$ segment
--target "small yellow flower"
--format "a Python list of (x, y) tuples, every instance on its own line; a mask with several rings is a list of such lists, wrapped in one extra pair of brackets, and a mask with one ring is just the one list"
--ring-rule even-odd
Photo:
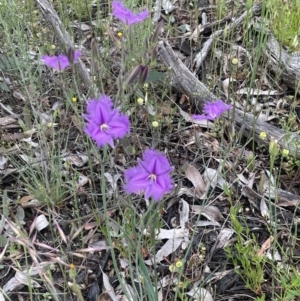
[(261, 139), (265, 139), (267, 136), (266, 132), (261, 132), (259, 136), (260, 136)]
[(149, 87), (149, 83), (145, 83), (143, 86), (145, 89), (146, 91)]
[(56, 46), (52, 44), (51, 46), (51, 50), (52, 48), (53, 50), (57, 47)]
[(287, 149), (283, 149), (282, 151), (282, 155), (283, 157), (287, 157), (289, 154), (289, 150)]
[(176, 265), (176, 268), (178, 268), (182, 267), (183, 264), (182, 261), (178, 260), (180, 261), (177, 261), (175, 265)]
[(233, 58), (231, 62), (233, 65), (237, 65), (239, 61), (238, 58)]
[(170, 272), (174, 272), (176, 269), (176, 268), (173, 264), (169, 266), (169, 268)]
[(157, 126), (158, 128), (159, 123), (157, 121), (153, 121), (152, 124), (152, 126), (156, 128)]
[(144, 101), (142, 98), (138, 98), (137, 101), (139, 105), (143, 105)]
[(69, 276), (71, 279), (75, 279), (77, 275), (75, 268), (75, 266), (72, 262), (69, 266), (70, 270), (69, 271)]
[(122, 37), (123, 35), (123, 33), (121, 32), (119, 32), (117, 33), (118, 37)]
[(75, 102), (73, 103), (77, 102), (77, 98), (76, 97), (72, 97), (72, 102)]

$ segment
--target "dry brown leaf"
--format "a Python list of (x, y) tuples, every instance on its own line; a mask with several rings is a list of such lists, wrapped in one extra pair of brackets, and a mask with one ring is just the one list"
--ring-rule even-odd
[(11, 141), (15, 141), (20, 140), (27, 137), (26, 136), (24, 133), (16, 133), (10, 134), (10, 133), (8, 134), (3, 134), (2, 139), (2, 140), (6, 142)]
[(1, 117), (0, 120), (0, 126), (4, 127), (8, 125), (13, 123), (17, 123), (17, 120), (11, 117), (7, 116), (5, 117)]
[(195, 29), (192, 34), (191, 34), (189, 38), (195, 42), (197, 42), (199, 38), (199, 34), (202, 26), (202, 24), (199, 24)]
[(174, 113), (174, 109), (175, 110), (173, 106), (172, 108), (172, 102), (170, 101), (166, 101), (168, 100), (164, 101), (161, 107), (161, 110), (162, 114), (167, 115), (172, 115), (173, 117)]
[(229, 242), (229, 240), (234, 233), (235, 231), (233, 229), (227, 228), (223, 228), (220, 232), (217, 238), (218, 243), (216, 247), (216, 249), (218, 249), (222, 248), (228, 244)]
[(63, 157), (63, 161), (68, 162), (71, 164), (76, 166), (77, 167), (81, 167), (85, 165), (88, 161), (88, 156), (87, 156), (83, 154), (78, 153), (76, 154), (71, 154)]
[(30, 195), (26, 195), (28, 196), (25, 196), (20, 199), (20, 203), (22, 206), (26, 206), (27, 203), (33, 199), (34, 199), (34, 196)]
[(85, 230), (89, 230), (94, 228), (100, 225), (99, 224), (99, 223), (95, 221), (96, 222), (88, 222), (84, 224), (84, 228)]
[(258, 96), (263, 95), (270, 96), (283, 94), (276, 90), (262, 90), (254, 88), (242, 88), (238, 90), (235, 93), (239, 95), (244, 95), (242, 94), (249, 95), (254, 95)]
[(186, 295), (190, 296), (192, 297), (194, 301), (212, 301), (214, 300), (210, 292), (203, 288), (199, 287), (194, 287), (194, 288), (187, 292), (186, 291)]
[(162, 261), (166, 257), (167, 257), (175, 251), (176, 251), (183, 241), (185, 239), (181, 238), (178, 238), (174, 239), (169, 239), (156, 254), (154, 259), (145, 260), (145, 264), (150, 265), (151, 265), (154, 263), (158, 263)]
[(216, 226), (220, 227), (221, 225), (220, 223), (213, 221), (199, 221), (194, 225), (197, 227), (203, 227), (212, 226)]
[(259, 256), (263, 256), (266, 250), (267, 250), (271, 247), (272, 241), (273, 243), (274, 237), (272, 236), (270, 236), (262, 245), (260, 249), (257, 254)]
[(111, 285), (109, 281), (109, 277), (103, 272), (102, 271), (103, 277), (103, 285), (106, 291), (106, 292), (110, 297), (112, 301), (119, 301), (114, 291), (114, 289)]
[(208, 185), (213, 188), (217, 187), (219, 174), (218, 170), (210, 168), (206, 168), (206, 169), (203, 175), (204, 182), (206, 183), (206, 187)]
[[(177, 229), (168, 229), (170, 230), (164, 229), (159, 229), (156, 234), (155, 237), (155, 239), (159, 240), (168, 239), (183, 238), (185, 234), (185, 230), (184, 228), (181, 228)], [(151, 233), (146, 230), (144, 230), (143, 233), (146, 236), (151, 236)]]
[(202, 198), (206, 195), (206, 185), (200, 173), (193, 165), (189, 164), (185, 171), (185, 174), (189, 181), (191, 181), (195, 188), (195, 193), (197, 197)]
[[(33, 278), (37, 278), (38, 275), (41, 275), (45, 273), (47, 269), (50, 264), (49, 262), (45, 263), (42, 263), (38, 265), (31, 267), (30, 269), (26, 268), (25, 269), (21, 271), (17, 271), (14, 277), (13, 277), (3, 286), (2, 291), (6, 293), (12, 292), (14, 291), (18, 291), (25, 285), (32, 285)], [(25, 276), (21, 276), (21, 274), (23, 275)]]
[(189, 217), (189, 205), (186, 201), (182, 199), (179, 203), (179, 209), (180, 221), (180, 225), (182, 229), (186, 228), (186, 224), (188, 223)]
[(199, 213), (204, 216), (209, 220), (214, 222), (222, 220), (224, 220), (224, 218), (223, 216), (217, 207), (212, 205), (206, 206), (195, 205), (191, 205), (191, 210), (192, 208), (193, 212), (200, 214)]
[(267, 219), (268, 219), (270, 215), (269, 212), (269, 208), (266, 203), (266, 199), (263, 197), (262, 196), (260, 203), (260, 210), (262, 217), (266, 218)]
[(76, 182), (76, 187), (77, 189), (84, 186), (85, 185), (90, 182), (90, 179), (87, 177), (81, 174), (78, 178), (78, 180)]

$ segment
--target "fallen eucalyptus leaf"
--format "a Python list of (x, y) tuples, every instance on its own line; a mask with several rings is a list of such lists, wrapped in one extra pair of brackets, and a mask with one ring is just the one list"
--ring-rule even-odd
[(195, 195), (201, 199), (205, 197), (206, 195), (206, 185), (199, 171), (193, 165), (189, 164), (185, 171), (185, 174), (189, 181), (191, 181), (193, 185), (195, 188)]
[(46, 217), (42, 214), (43, 215), (40, 215), (36, 218), (35, 223), (35, 227), (38, 232), (42, 231), (44, 229), (49, 226), (49, 223)]
[(217, 244), (216, 249), (218, 249), (222, 248), (228, 244), (229, 240), (234, 233), (235, 231), (233, 229), (227, 228), (223, 228), (220, 232), (217, 238), (218, 243)]
[(193, 211), (194, 212), (202, 215), (206, 217), (208, 220), (212, 221), (216, 222), (214, 221), (224, 220), (224, 218), (223, 216), (217, 207), (212, 205), (207, 206), (193, 205), (192, 204), (191, 208)]
[(183, 238), (178, 238), (174, 239), (169, 239), (156, 254), (155, 257), (155, 259), (151, 259), (145, 260), (145, 264), (150, 265), (161, 262), (166, 257), (167, 257), (179, 248), (179, 247), (183, 241)]

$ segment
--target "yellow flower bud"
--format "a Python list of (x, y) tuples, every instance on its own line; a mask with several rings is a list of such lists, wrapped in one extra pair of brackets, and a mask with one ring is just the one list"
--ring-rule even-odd
[(239, 61), (238, 58), (233, 58), (231, 62), (233, 65), (237, 65)]
[(157, 126), (158, 128), (159, 123), (157, 121), (153, 121), (152, 124), (152, 126), (156, 128)]
[(137, 101), (139, 105), (143, 105), (144, 101), (142, 98), (138, 98)]
[(176, 269), (176, 268), (173, 264), (169, 266), (169, 268), (170, 272), (174, 272)]
[(123, 35), (123, 33), (121, 32), (119, 32), (117, 33), (118, 37), (122, 37)]
[(289, 150), (287, 149), (283, 149), (282, 151), (282, 155), (283, 157), (287, 157), (289, 154)]
[(261, 132), (259, 136), (260, 136), (261, 139), (265, 139), (267, 136), (266, 132)]
[(72, 97), (72, 100), (73, 102), (77, 102), (77, 98), (76, 97)]
[(180, 260), (176, 262), (176, 267), (178, 268), (182, 267), (183, 264), (182, 261), (181, 262)]
[(69, 266), (70, 270), (69, 271), (69, 276), (71, 279), (75, 279), (77, 275), (76, 271), (75, 266), (72, 262)]

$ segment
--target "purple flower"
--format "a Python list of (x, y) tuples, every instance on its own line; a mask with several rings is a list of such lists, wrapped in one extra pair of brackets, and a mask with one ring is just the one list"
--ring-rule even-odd
[(119, 19), (125, 24), (128, 25), (132, 25), (136, 23), (141, 22), (149, 16), (149, 14), (148, 9), (136, 14), (124, 6), (123, 2), (117, 1), (113, 1), (112, 4), (113, 12), (113, 16), (114, 16)]
[(206, 115), (192, 115), (192, 118), (195, 120), (213, 120), (220, 117), (224, 111), (228, 110), (232, 108), (232, 105), (229, 105), (225, 104), (222, 100), (218, 100), (215, 102), (210, 102), (204, 105), (204, 109), (203, 110)]
[(98, 147), (101, 147), (107, 144), (114, 148), (114, 139), (121, 138), (130, 132), (130, 125), (129, 118), (125, 115), (120, 113), (118, 109), (113, 109), (113, 104), (110, 98), (106, 95), (102, 95), (99, 99), (94, 99), (88, 100), (87, 109), (87, 114), (83, 115), (87, 122), (85, 127), (84, 132), (89, 136), (96, 142)]
[[(60, 71), (64, 70), (64, 69), (70, 65), (70, 63), (68, 57), (65, 55), (61, 54), (57, 56), (50, 56), (44, 55), (41, 57), (41, 61), (47, 66)], [(81, 54), (81, 51), (76, 50), (74, 54), (74, 62), (76, 62)]]
[(173, 185), (170, 173), (173, 169), (165, 155), (157, 151), (148, 149), (144, 152), (143, 156), (143, 160), (138, 159), (138, 165), (135, 167), (129, 168), (124, 174), (126, 184), (125, 184), (124, 188), (127, 193), (134, 193), (138, 194), (143, 192), (145, 193), (145, 197), (147, 200), (150, 196), (156, 201), (160, 201), (164, 194), (172, 191)]

